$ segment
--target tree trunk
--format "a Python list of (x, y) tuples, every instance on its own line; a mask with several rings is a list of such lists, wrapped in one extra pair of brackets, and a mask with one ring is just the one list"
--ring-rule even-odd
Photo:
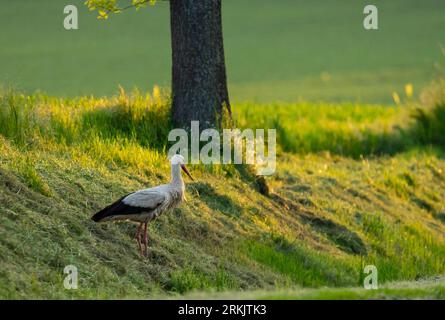
[(181, 128), (189, 129), (191, 121), (196, 120), (200, 121), (200, 129), (220, 127), (225, 105), (230, 115), (230, 107), (227, 86), (224, 54), (221, 15), (221, 0), (170, 0), (170, 9), (172, 49), (172, 109), (174, 125)]

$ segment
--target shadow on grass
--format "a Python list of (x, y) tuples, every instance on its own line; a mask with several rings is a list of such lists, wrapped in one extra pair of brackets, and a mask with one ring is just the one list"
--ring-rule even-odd
[(356, 283), (358, 276), (355, 269), (351, 266), (340, 261), (327, 254), (321, 253), (316, 253), (295, 243), (291, 243), (282, 237), (272, 236), (270, 240), (262, 241), (252, 240), (244, 242), (241, 246), (241, 251), (245, 253), (248, 257), (278, 272), (293, 283), (303, 286), (317, 287), (324, 286), (335, 286), (350, 285)]
[(367, 249), (365, 244), (358, 234), (350, 230), (344, 226), (327, 218), (318, 216), (297, 205), (293, 202), (282, 197), (276, 194), (274, 194), (270, 197), (281, 206), (298, 216), (299, 220), (308, 225), (315, 231), (324, 236), (336, 245), (341, 250), (347, 253), (358, 255), (367, 255)]
[(242, 207), (238, 206), (229, 196), (219, 194), (215, 190), (210, 184), (201, 182), (196, 182), (190, 185), (194, 189), (199, 193), (199, 198), (210, 208), (215, 211), (219, 211), (227, 215), (235, 217), (240, 217), (242, 213)]
[(445, 224), (445, 213), (434, 213), (433, 216), (435, 218), (441, 222), (441, 223)]

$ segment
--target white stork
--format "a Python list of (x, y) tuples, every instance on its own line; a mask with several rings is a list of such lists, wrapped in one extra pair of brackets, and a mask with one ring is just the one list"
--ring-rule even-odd
[[(178, 206), (185, 198), (185, 186), (181, 175), (180, 168), (194, 181), (184, 163), (184, 157), (178, 154), (171, 157), (171, 179), (170, 183), (161, 185), (151, 188), (141, 190), (128, 194), (117, 201), (98, 212), (92, 218), (93, 221), (98, 222), (125, 220), (135, 221), (139, 223), (135, 238), (136, 238), (141, 255), (146, 254), (148, 242), (147, 229), (147, 224), (165, 212)], [(141, 233), (144, 226), (144, 233), (143, 238)], [(144, 246), (144, 251), (141, 247)]]

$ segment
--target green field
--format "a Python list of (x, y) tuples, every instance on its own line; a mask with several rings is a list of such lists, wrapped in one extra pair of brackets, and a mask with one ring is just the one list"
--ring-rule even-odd
[[(89, 218), (101, 208), (129, 192), (166, 182), (170, 176), (167, 135), (173, 127), (171, 119), (169, 14), (167, 2), (159, 1), (155, 6), (99, 20), (83, 6), (83, 0), (72, 0), (80, 9), (80, 30), (66, 32), (62, 26), (64, 2), (57, 0), (0, 0), (0, 225), (0, 299), (35, 298), (189, 298), (352, 299), (445, 298), (445, 80), (440, 80), (445, 41), (445, 2), (441, 0), (374, 0), (380, 11), (378, 31), (365, 31), (362, 26), (364, 1), (223, 0), (224, 35), (229, 82), (235, 125), (240, 128), (277, 129), (277, 173), (260, 180), (253, 165), (190, 165), (195, 181), (186, 180), (188, 201), (150, 225), (148, 258), (140, 256), (133, 238), (136, 226), (130, 223), (96, 224)], [(380, 290), (362, 290), (365, 265), (376, 265)], [(63, 268), (71, 264), (79, 269), (79, 290), (65, 290)], [(414, 96), (405, 90), (406, 83), (414, 86)], [(393, 92), (397, 92), (401, 102), (393, 103)]]
[[(223, 0), (223, 20), (229, 84), (232, 99), (239, 102), (247, 100), (257, 102), (287, 101), (292, 102), (302, 100), (314, 101), (382, 103), (390, 103), (393, 90), (402, 93), (405, 83), (412, 83), (416, 94), (427, 84), (436, 72), (435, 63), (443, 63), (440, 45), (445, 45), (445, 3), (441, 0), (412, 0), (372, 1), (379, 9), (380, 29), (376, 31), (365, 31), (362, 26), (364, 1), (342, 0), (335, 1), (267, 0)], [(152, 88), (154, 84), (168, 87), (170, 83), (170, 45), (168, 4), (160, 0), (155, 6), (113, 17), (106, 21), (98, 21), (93, 13), (87, 13), (82, 0), (69, 1), (78, 5), (80, 10), (80, 29), (76, 31), (65, 31), (62, 26), (64, 1), (56, 0), (1, 0), (0, 23), (0, 82), (14, 84), (17, 88), (30, 92), (39, 89), (52, 95), (73, 96), (88, 94), (107, 95), (115, 93), (119, 84), (131, 90), (135, 85), (144, 91)]]

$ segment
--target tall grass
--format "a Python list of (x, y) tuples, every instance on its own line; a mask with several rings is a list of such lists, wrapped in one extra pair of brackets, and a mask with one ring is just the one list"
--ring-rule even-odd
[(417, 138), (418, 143), (445, 146), (445, 80), (436, 80), (431, 86), (424, 90), (421, 97), (422, 103), (427, 108), (416, 108), (411, 116), (415, 119), (415, 123), (412, 129), (412, 136)]
[(403, 121), (406, 111), (399, 107), (391, 107), (375, 105), (362, 105), (346, 104), (338, 105), (297, 103), (284, 106), (274, 104), (262, 106), (247, 104), (240, 105), (237, 110), (237, 118), (239, 125), (243, 127), (266, 128), (276, 129), (278, 142), (283, 151), (304, 154), (313, 152), (328, 151), (335, 154), (350, 156), (357, 158), (363, 155), (386, 153), (397, 151), (402, 148), (403, 142), (396, 126)]
[(72, 99), (61, 99), (52, 97), (39, 93), (27, 96), (9, 89), (0, 91), (0, 118), (2, 125), (0, 129), (2, 134), (10, 138), (23, 137), (36, 130), (48, 139), (54, 138), (59, 141), (76, 142), (87, 139), (92, 135), (98, 135), (105, 139), (125, 138), (136, 140), (142, 145), (161, 148), (165, 146), (165, 137), (171, 127), (170, 122), (170, 102), (167, 95), (158, 93), (153, 96), (149, 94), (142, 95), (136, 90), (128, 95), (122, 88), (118, 95), (108, 98), (83, 97)]
[[(432, 144), (442, 146), (445, 141), (445, 103), (442, 96), (443, 88), (439, 86), (423, 96), (428, 96), (428, 101), (416, 106), (391, 106), (344, 104), (338, 105), (304, 103), (257, 105), (246, 103), (234, 106), (236, 124), (242, 128), (266, 128), (276, 129), (279, 147), (286, 152), (303, 154), (327, 151), (331, 153), (356, 158), (371, 155), (393, 154), (419, 145)], [(27, 96), (12, 90), (4, 90), (0, 92), (0, 133), (19, 144), (30, 144), (38, 137), (59, 144), (81, 146), (91, 152), (102, 143), (106, 146), (118, 142), (120, 146), (131, 145), (164, 154), (168, 146), (167, 135), (172, 126), (170, 116), (170, 101), (168, 95), (156, 88), (152, 94), (142, 94), (136, 90), (127, 94), (122, 88), (118, 95), (108, 98), (83, 97), (74, 99), (60, 99), (47, 96), (39, 93)]]
[(420, 145), (431, 144), (443, 146), (445, 134), (445, 105), (435, 101), (431, 106), (422, 105), (418, 106), (389, 106), (344, 104), (340, 105), (320, 104), (309, 104), (305, 103), (281, 105), (274, 104), (266, 105), (255, 105), (248, 103), (237, 106), (236, 113), (236, 118), (238, 125), (244, 128), (268, 128), (277, 130), (278, 143), (282, 150), (286, 152), (304, 154), (327, 151), (331, 153), (356, 158), (363, 156), (391, 154), (407, 150)]
[(15, 92), (11, 89), (2, 89), (0, 92), (0, 134), (1, 134), (19, 144), (23, 144), (32, 134), (31, 132), (34, 125), (33, 122), (34, 119), (29, 112), (29, 108), (32, 103), (32, 98)]
[(128, 165), (143, 167), (145, 163), (156, 164), (160, 163), (168, 143), (167, 139), (168, 133), (171, 128), (170, 111), (170, 102), (167, 94), (155, 89), (153, 94), (142, 95), (136, 90), (128, 95), (122, 88), (118, 95), (108, 98), (81, 97), (74, 99), (59, 99), (38, 93), (28, 96), (9, 89), (0, 92), (0, 133), (16, 144), (26, 147), (34, 143), (39, 142), (49, 148), (60, 148), (67, 147), (88, 154), (97, 159), (109, 164), (114, 164), (122, 166)]

